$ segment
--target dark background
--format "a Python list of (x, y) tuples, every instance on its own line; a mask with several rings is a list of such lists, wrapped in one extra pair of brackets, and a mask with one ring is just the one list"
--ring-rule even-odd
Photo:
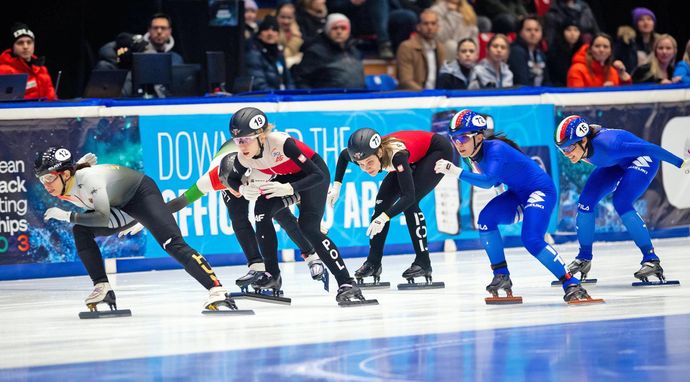
[[(100, 46), (114, 39), (117, 34), (124, 31), (144, 34), (147, 30), (149, 17), (155, 12), (164, 11), (173, 17), (173, 35), (176, 41), (174, 50), (181, 54), (187, 63), (204, 63), (203, 52), (207, 50), (225, 50), (228, 54), (228, 79), (230, 83), (239, 70), (243, 50), (240, 40), (241, 28), (208, 28), (207, 0), (121, 0), (117, 1), (85, 0), (61, 1), (33, 0), (5, 4), (0, 15), (0, 46), (2, 50), (11, 47), (12, 39), (10, 33), (11, 25), (16, 21), (27, 23), (36, 36), (36, 55), (46, 56), (46, 64), (55, 82), (59, 71), (63, 71), (57, 95), (62, 99), (74, 98), (81, 95), (90, 71), (98, 58), (97, 54)], [(648, 7), (655, 12), (657, 19), (657, 33), (671, 33), (677, 40), (679, 47), (679, 59), (690, 35), (690, 1), (656, 0), (641, 1), (621, 0), (588, 0), (603, 30), (615, 36), (616, 28), (622, 24), (632, 24), (630, 11), (636, 6)]]

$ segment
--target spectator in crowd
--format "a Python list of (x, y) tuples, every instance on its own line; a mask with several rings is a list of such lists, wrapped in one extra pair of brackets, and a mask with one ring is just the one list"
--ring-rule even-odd
[(550, 85), (549, 74), (547, 68), (546, 55), (541, 47), (542, 39), (542, 26), (539, 20), (536, 16), (527, 16), (520, 21), (517, 39), (511, 44), (508, 64), (510, 69), (513, 74), (513, 85), (539, 86)]
[(325, 31), (324, 30), (328, 11), (326, 5), (326, 0), (298, 0), (297, 6), (296, 17), (305, 45)]
[(458, 89), (465, 89), (468, 87), (470, 74), (478, 59), (478, 47), (476, 42), (471, 38), (466, 38), (459, 41), (456, 51), (456, 60), (451, 61), (444, 64), (439, 73), (439, 77), (436, 84), (436, 89), (445, 89), (449, 90)]
[(250, 90), (281, 90), (294, 88), (291, 75), (286, 65), (283, 53), (278, 43), (279, 35), (279, 24), (274, 16), (269, 15), (265, 17), (259, 25), (257, 34), (250, 44), (246, 54), (245, 62), (248, 74), (252, 85)]
[(629, 71), (633, 71), (638, 66), (637, 63), (638, 59), (637, 56), (636, 31), (631, 27), (627, 25), (621, 25), (617, 31), (617, 37), (614, 46), (614, 60), (620, 60)]
[(119, 69), (128, 71), (121, 93), (122, 97), (129, 97), (133, 96), (131, 71), (132, 67), (132, 53), (151, 52), (153, 48), (150, 45), (141, 35), (136, 35), (122, 31), (115, 40), (105, 44), (100, 48), (99, 53), (100, 60), (96, 64), (94, 70), (115, 70)]
[(20, 23), (15, 23), (11, 29), (12, 47), (4, 51), (0, 56), (0, 74), (28, 74), (24, 99), (39, 99), (56, 100), (57, 98), (50, 75), (44, 63), (45, 58), (38, 58), (35, 54), (35, 35), (26, 24)]
[(401, 8), (392, 12), (389, 22), (389, 32), (394, 53), (398, 51), (400, 44), (406, 40), (416, 31), (416, 27), (419, 21), (419, 15), (425, 10), (433, 6), (434, 0), (390, 0), (391, 3), (399, 3)]
[(680, 78), (680, 82), (686, 84), (690, 84), (690, 39), (686, 44), (683, 59), (676, 65), (673, 76)]
[(488, 17), (491, 21), (493, 27), (492, 31), (496, 33), (505, 33), (514, 32), (517, 28), (518, 21), (529, 14), (524, 4), (524, 0), (477, 0), (474, 5), (476, 13)]
[(303, 43), (302, 35), (300, 31), (299, 26), (296, 21), (295, 10), (295, 5), (289, 2), (285, 2), (278, 6), (276, 13), (277, 20), (280, 28), (279, 35), (279, 43), (283, 48), (283, 52), (287, 67), (290, 68), (301, 61), (302, 55), (300, 49)]
[[(655, 31), (656, 18), (654, 13), (650, 9), (639, 7), (632, 10), (633, 24), (637, 32), (636, 40), (637, 54), (637, 66), (643, 65), (649, 62), (650, 59), (653, 55), (653, 47), (659, 35)], [(632, 70), (636, 68), (629, 68)]]
[(359, 36), (367, 34), (375, 34), (377, 43), (379, 56), (384, 59), (392, 59), (394, 55), (388, 31), (388, 25), (392, 9), (390, 0), (327, 0), (327, 6), (330, 12), (344, 13), (351, 21), (354, 36)]
[(397, 71), (399, 88), (405, 90), (411, 90), (434, 89), (436, 84), (437, 74), (441, 66), (444, 62), (444, 52), (436, 41), (436, 37), (438, 32), (438, 23), (439, 17), (437, 13), (431, 9), (427, 9), (421, 13), (419, 22), (416, 28), (417, 33), (412, 35), (409, 39), (403, 42), (398, 49), (397, 54)]
[(677, 83), (682, 79), (678, 76), (674, 77), (675, 59), (677, 52), (677, 43), (674, 37), (667, 34), (663, 34), (656, 37), (653, 47), (654, 54), (651, 58), (648, 63), (639, 66), (632, 72), (632, 79), (633, 83), (649, 83), (666, 84)]
[(507, 36), (503, 34), (495, 34), (488, 42), (487, 56), (474, 67), (470, 75), (470, 81), (468, 89), (493, 88), (505, 88), (513, 86), (513, 74), (507, 64), (510, 42)]
[(574, 20), (566, 20), (562, 26), (561, 33), (555, 39), (553, 44), (549, 49), (547, 56), (547, 67), (549, 74), (549, 78), (551, 86), (562, 87), (566, 86), (567, 80), (567, 74), (572, 62), (573, 55), (579, 50), (583, 43), (579, 27)]
[(359, 53), (350, 37), (351, 28), (349, 19), (345, 15), (338, 13), (332, 13), (327, 18), (325, 32), (316, 37), (312, 42), (306, 45), (302, 62), (294, 67), (295, 82), (299, 88), (365, 88), (364, 67)]
[(257, 3), (253, 0), (244, 0), (244, 15), (245, 29), (244, 34), (245, 40), (250, 40), (254, 36), (258, 29), (257, 18), (258, 7)]
[(172, 51), (175, 41), (172, 35), (172, 20), (167, 14), (161, 13), (156, 13), (150, 19), (148, 31), (144, 36), (144, 40), (148, 41), (153, 49), (152, 52), (161, 53), (170, 53), (172, 57), (172, 65), (176, 65), (183, 64), (184, 62), (181, 55), (176, 52)]
[(591, 36), (599, 32), (599, 27), (590, 7), (584, 0), (554, 0), (545, 16), (545, 22), (544, 35), (548, 46), (552, 45), (560, 30), (560, 26), (568, 19), (574, 20), (578, 25), (583, 36), (583, 40), (587, 42), (591, 40)]
[(458, 41), (468, 38), (476, 40), (478, 36), (477, 17), (471, 5), (465, 0), (437, 0), (436, 4), (430, 8), (439, 14), (439, 30), (437, 39), (444, 49), (444, 56), (449, 58), (456, 56), (457, 51)]
[(567, 76), (567, 86), (576, 88), (589, 87), (616, 86), (631, 83), (631, 78), (622, 62), (618, 60), (614, 61), (612, 51), (613, 41), (612, 37), (604, 33), (598, 33), (593, 38), (591, 44), (584, 44), (575, 54)]

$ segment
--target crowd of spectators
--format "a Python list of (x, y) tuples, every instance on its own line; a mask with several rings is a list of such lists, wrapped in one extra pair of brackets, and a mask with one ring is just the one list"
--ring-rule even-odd
[[(657, 32), (657, 18), (652, 10), (640, 7), (631, 10), (630, 25), (619, 25), (615, 37), (602, 32), (591, 8), (585, 0), (527, 1), (521, 0), (279, 0), (273, 12), (261, 11), (254, 0), (242, 0), (244, 4), (245, 60), (242, 76), (249, 80), (249, 90), (279, 90), (303, 88), (327, 88), (356, 89), (365, 87), (364, 56), (384, 60), (395, 67), (398, 90), (507, 88), (518, 86), (593, 87), (648, 83), (667, 84), (680, 82), (690, 84), (690, 40), (679, 48), (674, 36)], [(183, 64), (182, 56), (175, 52), (171, 18), (164, 14), (155, 14), (145, 34), (122, 33), (101, 48), (96, 69), (131, 69), (131, 54), (135, 52), (173, 53), (173, 64)], [(0, 54), (0, 73), (27, 73), (29, 77), (26, 98), (57, 99), (52, 82), (41, 58), (34, 54), (35, 36), (27, 25), (17, 23), (12, 28), (13, 46)], [(122, 96), (132, 96), (131, 79), (128, 79)]]

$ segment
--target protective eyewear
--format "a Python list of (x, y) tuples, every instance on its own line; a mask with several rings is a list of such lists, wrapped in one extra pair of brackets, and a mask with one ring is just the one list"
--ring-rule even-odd
[(468, 143), (471, 139), (479, 134), (478, 132), (474, 132), (476, 133), (465, 134), (452, 137), (452, 140), (460, 144), (464, 144)]
[(243, 145), (251, 143), (252, 141), (258, 137), (258, 135), (251, 135), (253, 136), (238, 137), (233, 139), (234, 142), (239, 145)]
[(39, 176), (39, 181), (43, 184), (48, 184), (53, 182), (57, 179), (58, 175), (57, 173), (53, 172)]
[(578, 143), (563, 147), (559, 147), (559, 148), (564, 154), (568, 154), (575, 150), (576, 146), (577, 148), (577, 144)]

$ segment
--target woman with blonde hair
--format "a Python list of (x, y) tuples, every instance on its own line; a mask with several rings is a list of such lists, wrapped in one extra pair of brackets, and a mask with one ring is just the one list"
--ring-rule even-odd
[(648, 63), (639, 66), (633, 71), (632, 78), (634, 83), (646, 83), (669, 84), (681, 81), (679, 77), (673, 77), (675, 62), (675, 58), (677, 51), (677, 42), (673, 36), (666, 34), (661, 34), (654, 42), (652, 51), (654, 52)]
[(613, 41), (612, 37), (604, 33), (597, 33), (590, 44), (584, 44), (573, 57), (573, 63), (568, 72), (567, 79), (567, 87), (573, 87), (577, 88), (588, 87), (617, 86), (622, 84), (631, 82), (631, 76), (626, 72), (624, 64), (619, 60), (614, 61), (613, 54)]
[(685, 48), (685, 52), (683, 58), (683, 60), (679, 62), (676, 66), (673, 74), (673, 78), (679, 78), (679, 81), (685, 84), (690, 84), (690, 40), (687, 41)]
[(283, 47), (283, 51), (288, 69), (301, 61), (302, 57), (300, 49), (303, 44), (302, 34), (296, 20), (296, 10), (294, 4), (287, 2), (280, 5), (276, 10), (275, 15), (279, 25), (279, 44)]
[(465, 0), (437, 0), (431, 9), (437, 12), (439, 16), (439, 29), (437, 39), (444, 47), (446, 53), (444, 57), (456, 57), (457, 45), (458, 41), (468, 38), (470, 38), (476, 41), (478, 35), (477, 16), (472, 6)]

